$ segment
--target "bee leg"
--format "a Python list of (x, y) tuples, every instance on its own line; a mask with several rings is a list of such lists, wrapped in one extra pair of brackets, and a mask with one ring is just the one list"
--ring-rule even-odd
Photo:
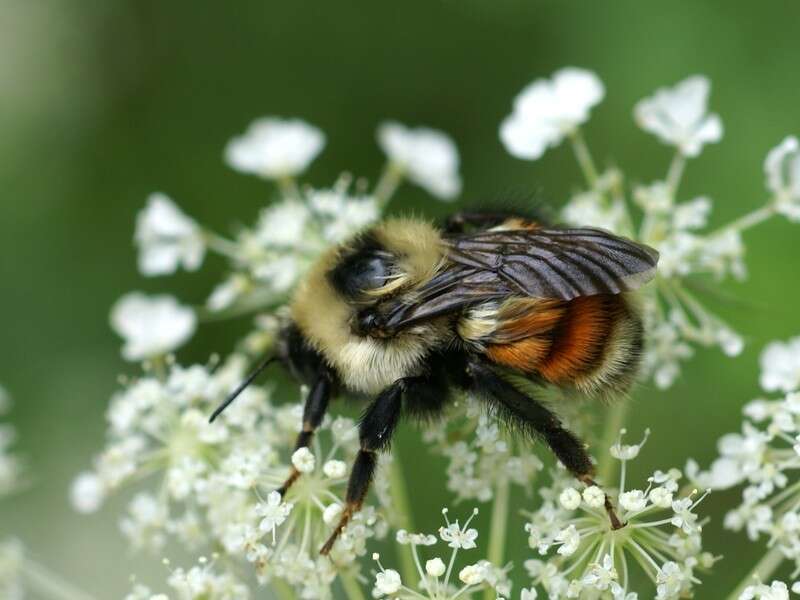
[[(331, 394), (332, 383), (328, 372), (321, 372), (307, 396), (304, 408), (302, 429), (297, 438), (294, 450), (309, 446), (316, 430), (321, 423), (328, 406)], [(293, 466), (290, 473), (284, 484), (277, 490), (282, 497), (290, 487), (299, 477), (301, 473)]]
[(347, 489), (346, 504), (338, 523), (319, 552), (324, 555), (329, 554), (335, 542), (354, 514), (360, 510), (372, 480), (377, 463), (377, 452), (389, 448), (392, 435), (400, 415), (402, 404), (402, 396), (409, 381), (401, 378), (383, 390), (367, 409), (363, 415), (359, 424), (360, 448), (352, 468)]
[[(535, 437), (539, 437), (545, 441), (559, 460), (576, 478), (587, 486), (596, 485), (593, 479), (594, 467), (583, 443), (572, 433), (564, 428), (557, 416), (529, 395), (522, 392), (515, 386), (498, 375), (490, 365), (479, 359), (473, 359), (468, 364), (468, 371), (475, 392), (486, 399), (504, 416)], [(605, 500), (605, 508), (613, 529), (619, 529), (625, 526), (619, 519), (607, 494)]]

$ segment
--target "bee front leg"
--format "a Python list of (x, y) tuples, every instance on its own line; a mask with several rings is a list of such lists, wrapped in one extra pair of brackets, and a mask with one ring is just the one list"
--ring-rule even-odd
[[(468, 364), (468, 375), (472, 382), (474, 392), (488, 401), (506, 417), (534, 436), (543, 439), (548, 445), (561, 463), (580, 481), (589, 487), (597, 485), (593, 478), (594, 474), (594, 467), (583, 443), (572, 433), (564, 428), (557, 416), (529, 395), (524, 393), (511, 383), (500, 376), (486, 361), (475, 359)], [(617, 516), (610, 498), (606, 493), (604, 503), (612, 529), (616, 530), (626, 526)]]
[[(328, 406), (331, 394), (332, 382), (329, 374), (323, 371), (318, 377), (308, 394), (305, 402), (301, 432), (298, 434), (294, 450), (309, 446), (315, 432), (322, 422)], [(300, 472), (293, 466), (291, 471), (285, 482), (277, 491), (283, 496), (295, 481), (300, 477)]]
[(328, 555), (334, 544), (354, 514), (360, 510), (374, 475), (377, 462), (377, 452), (388, 448), (402, 408), (402, 397), (407, 381), (402, 379), (395, 382), (381, 392), (364, 413), (359, 425), (360, 448), (351, 471), (346, 494), (346, 504), (339, 521), (332, 533), (320, 551), (324, 555)]

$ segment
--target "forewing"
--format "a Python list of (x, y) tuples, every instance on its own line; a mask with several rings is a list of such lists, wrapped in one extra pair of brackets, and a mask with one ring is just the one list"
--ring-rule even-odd
[(601, 294), (616, 294), (638, 288), (654, 276), (659, 253), (648, 247), (596, 228), (574, 228), (570, 229), (543, 229), (503, 231), (483, 231), (471, 235), (446, 238), (450, 262), (493, 274), (497, 283), (503, 283), (525, 296), (554, 299), (571, 300), (577, 297)]
[(566, 229), (486, 230), (470, 234), (445, 237), (448, 262), (442, 271), (424, 286), (395, 299), (386, 314), (388, 327), (398, 329), (440, 315), (450, 313), (480, 302), (503, 299), (515, 296), (568, 301), (578, 297), (600, 294), (616, 294), (636, 289), (654, 277), (659, 253), (648, 247), (595, 228), (564, 228)]

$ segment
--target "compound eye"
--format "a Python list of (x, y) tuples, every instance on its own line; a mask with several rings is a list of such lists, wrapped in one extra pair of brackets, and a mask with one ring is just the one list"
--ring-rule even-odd
[(389, 275), (389, 266), (385, 260), (378, 256), (371, 256), (358, 260), (353, 266), (353, 270), (350, 276), (352, 286), (359, 290), (369, 290), (376, 289), (384, 285)]
[(356, 298), (365, 292), (379, 288), (384, 285), (391, 274), (391, 267), (390, 258), (386, 253), (374, 253), (355, 255), (335, 268), (330, 274), (333, 284), (345, 297)]

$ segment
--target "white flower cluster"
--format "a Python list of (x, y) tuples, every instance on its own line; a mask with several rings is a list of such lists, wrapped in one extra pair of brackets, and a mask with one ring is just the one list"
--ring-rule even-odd
[[(376, 221), (395, 190), (404, 179), (420, 186), (441, 200), (453, 200), (461, 190), (458, 149), (449, 137), (443, 133), (429, 128), (408, 128), (394, 121), (380, 124), (377, 141), (388, 157), (384, 173), (371, 192), (365, 182), (344, 174), (329, 189), (298, 185), (294, 178), (306, 170), (325, 145), (325, 135), (316, 128), (300, 120), (268, 117), (256, 120), (244, 134), (231, 140), (225, 151), (226, 162), (235, 170), (278, 182), (281, 197), (263, 210), (254, 226), (240, 229), (232, 240), (205, 228), (184, 213), (166, 193), (152, 193), (137, 218), (134, 239), (139, 251), (139, 269), (144, 276), (169, 275), (181, 267), (192, 272), (200, 267), (208, 251), (222, 255), (230, 264), (230, 274), (212, 290), (204, 306), (209, 313), (253, 311), (280, 305), (307, 269), (324, 250)], [(165, 295), (151, 298), (134, 292), (120, 299), (112, 314), (112, 326), (125, 341), (122, 353), (127, 360), (159, 359), (188, 340), (196, 329), (196, 312)]]
[[(9, 423), (0, 423), (0, 498), (18, 489), (21, 482), (22, 470), (22, 463), (18, 456), (12, 453), (12, 446), (16, 439), (16, 433), (14, 428)], [(10, 394), (0, 385), (0, 416), (6, 414), (9, 410), (11, 406)]]
[(631, 589), (634, 569), (642, 571), (651, 582), (658, 600), (688, 597), (699, 582), (697, 572), (711, 567), (716, 559), (702, 549), (701, 536), (702, 524), (695, 509), (704, 497), (681, 493), (679, 486), (682, 475), (679, 470), (657, 471), (648, 479), (648, 486), (638, 489), (626, 487), (626, 464), (638, 456), (648, 434), (639, 444), (627, 445), (620, 440), (609, 450), (612, 458), (621, 462), (620, 480), (615, 502), (620, 520), (626, 525), (620, 529), (612, 529), (604, 507), (605, 492), (594, 485), (580, 491), (574, 487), (574, 479), (562, 469), (554, 470), (552, 484), (540, 491), (543, 501), (541, 506), (530, 514), (526, 528), (529, 538), (529, 546), (543, 556), (554, 550), (551, 557), (530, 559), (523, 563), (533, 583), (521, 596), (526, 600), (536, 598), (541, 589), (549, 599), (610, 597), (619, 600), (634, 600), (640, 596)]
[(767, 539), (768, 546), (796, 565), (792, 577), (800, 577), (800, 480), (795, 476), (800, 466), (800, 337), (786, 343), (776, 342), (769, 345), (762, 354), (761, 384), (766, 391), (780, 394), (776, 399), (759, 398), (749, 403), (743, 409), (745, 418), (741, 432), (727, 434), (718, 441), (719, 456), (707, 471), (701, 471), (692, 460), (687, 466), (687, 471), (695, 481), (710, 488), (723, 489), (744, 484), (741, 504), (726, 515), (724, 523), (726, 528), (736, 531), (745, 531), (750, 540)]
[[(447, 509), (442, 510), (447, 525), (439, 528), (438, 537), (432, 534), (415, 533), (399, 530), (396, 536), (397, 543), (411, 548), (416, 569), (414, 582), (403, 582), (398, 571), (384, 568), (378, 554), (372, 554), (380, 569), (376, 576), (372, 594), (374, 598), (445, 600), (453, 600), (457, 598), (469, 598), (486, 590), (492, 590), (497, 598), (510, 597), (511, 585), (507, 575), (508, 568), (501, 568), (484, 559), (461, 567), (455, 580), (456, 560), (459, 550), (475, 550), (478, 531), (469, 526), (478, 509), (460, 526), (459, 521), (449, 522)], [(438, 556), (425, 560), (423, 570), (423, 557), (419, 555), (421, 546), (431, 548), (443, 542), (450, 550), (446, 561)]]
[(644, 368), (659, 388), (669, 387), (680, 373), (680, 363), (693, 355), (693, 344), (719, 347), (728, 355), (737, 355), (743, 348), (742, 338), (702, 304), (693, 288), (695, 276), (712, 276), (717, 282), (729, 276), (745, 278), (743, 231), (778, 213), (800, 222), (800, 152), (797, 139), (790, 136), (768, 154), (765, 162), (766, 184), (771, 196), (765, 205), (723, 227), (704, 232), (713, 205), (707, 195), (685, 200), (679, 198), (679, 186), (687, 160), (698, 156), (704, 145), (720, 141), (724, 132), (719, 115), (708, 113), (709, 79), (696, 75), (640, 101), (634, 108), (635, 121), (645, 130), (677, 150), (666, 176), (645, 186), (636, 186), (628, 196), (623, 174), (615, 168), (599, 173), (579, 129), (588, 120), (589, 110), (604, 97), (604, 86), (594, 73), (569, 67), (556, 73), (551, 80), (536, 80), (515, 99), (513, 112), (500, 127), (500, 137), (510, 154), (520, 159), (538, 159), (547, 147), (555, 146), (566, 138), (571, 141), (579, 164), (586, 177), (589, 188), (573, 196), (562, 211), (563, 220), (578, 225), (595, 225), (638, 240), (658, 250), (661, 255), (656, 283), (648, 287), (644, 304), (649, 345)]
[[(130, 593), (125, 596), (124, 600), (196, 600), (213, 599), (236, 600), (248, 600), (253, 596), (246, 585), (236, 579), (230, 572), (224, 571), (218, 574), (214, 570), (215, 560), (210, 561), (201, 556), (198, 560), (198, 564), (193, 566), (187, 571), (180, 567), (172, 571), (168, 577), (167, 583), (174, 592), (170, 595), (159, 593), (153, 593), (150, 588), (142, 584), (136, 583)], [(169, 562), (165, 560), (165, 565), (169, 566)]]
[(534, 478), (543, 466), (526, 441), (508, 434), (494, 416), (486, 414), (477, 400), (468, 397), (448, 415), (447, 428), (439, 424), (426, 430), (424, 437), (434, 451), (448, 458), (447, 477), (447, 487), (456, 497), (457, 501), (468, 500), (487, 502), (493, 499), (499, 487), (512, 483), (519, 486), (525, 491), (529, 490)]
[[(303, 598), (326, 598), (338, 572), (356, 570), (356, 559), (365, 553), (366, 539), (386, 533), (385, 522), (372, 506), (366, 506), (353, 520), (332, 550), (330, 560), (317, 554), (341, 511), (347, 468), (358, 450), (357, 430), (353, 421), (342, 417), (325, 420), (310, 449), (292, 450), (302, 422), (302, 404), (273, 405), (271, 388), (250, 386), (230, 409), (212, 424), (207, 421), (211, 410), (242, 380), (247, 362), (243, 355), (234, 355), (224, 364), (213, 368), (197, 365), (186, 368), (171, 363), (162, 374), (150, 373), (130, 382), (112, 398), (107, 415), (109, 424), (108, 443), (94, 461), (94, 468), (76, 477), (72, 490), (72, 504), (81, 512), (97, 511), (106, 495), (124, 485), (145, 480), (149, 483), (137, 492), (119, 526), (133, 549), (163, 550), (168, 539), (177, 539), (187, 549), (223, 548), (227, 559), (252, 563), (255, 574), (262, 583), (276, 577), (295, 587)], [(288, 476), (292, 464), (303, 474), (283, 499), (276, 491)], [(379, 480), (376, 487), (385, 490), (386, 484)]]

